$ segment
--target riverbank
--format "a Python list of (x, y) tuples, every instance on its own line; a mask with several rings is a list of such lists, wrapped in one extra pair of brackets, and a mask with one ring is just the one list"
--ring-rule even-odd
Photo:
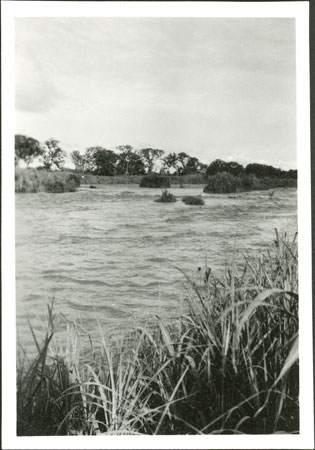
[[(73, 192), (81, 185), (121, 185), (136, 184), (138, 187), (144, 175), (103, 176), (79, 173), (72, 171), (65, 170), (59, 171), (53, 171), (33, 169), (26, 169), (16, 168), (15, 179), (15, 192), (20, 193), (50, 192), (52, 193)], [(186, 185), (200, 185), (205, 186), (206, 182), (205, 176), (200, 174), (187, 175), (177, 176), (168, 175), (171, 185), (184, 187)]]
[(80, 185), (80, 177), (73, 172), (40, 170), (34, 169), (25, 169), (15, 168), (15, 193), (32, 193), (43, 192), (54, 193), (75, 192)]
[[(90, 174), (84, 174), (69, 170), (55, 171), (16, 168), (15, 179), (15, 192), (22, 193), (51, 192), (51, 193), (74, 192), (81, 185), (89, 185), (93, 186), (102, 185), (116, 185), (135, 184), (139, 186), (143, 177), (142, 175), (118, 176), (102, 176)], [(288, 188), (297, 187), (297, 180), (293, 178), (276, 178), (266, 177), (258, 178), (252, 175), (240, 176), (235, 176), (224, 172), (208, 177), (204, 174), (176, 175), (164, 175), (169, 181), (171, 187), (203, 186), (205, 193), (234, 193), (290, 187)]]
[[(116, 176), (100, 176), (89, 174), (83, 174), (82, 177), (82, 183), (87, 184), (102, 184), (106, 185), (111, 184), (135, 184), (140, 185), (143, 175)], [(164, 176), (170, 180), (171, 185), (179, 185), (179, 186), (187, 184), (189, 185), (193, 185), (197, 184), (204, 185), (206, 184), (206, 176), (202, 174), (192, 174), (190, 175), (166, 175)]]
[(209, 194), (213, 193), (217, 194), (224, 193), (234, 193), (254, 191), (267, 190), (279, 188), (292, 188), (297, 187), (297, 178), (273, 177), (268, 176), (258, 177), (252, 174), (244, 174), (236, 176), (226, 172), (220, 172), (215, 175), (207, 177), (207, 185), (204, 189), (204, 192)]
[(92, 342), (89, 355), (79, 355), (80, 337), (78, 325), (68, 322), (68, 344), (56, 345), (53, 311), (49, 308), (47, 332), (43, 344), (38, 346), (38, 357), (29, 362), (22, 351), (18, 364), (17, 393), (17, 435), (142, 434), (200, 434), (297, 432), (299, 428), (297, 336), (298, 332), (298, 265), (297, 242), (277, 234), (266, 253), (239, 261), (237, 267), (230, 267), (221, 279), (214, 276), (208, 266), (202, 270), (199, 285), (186, 279), (189, 289), (182, 295), (187, 307), (187, 314), (167, 325), (157, 317), (151, 328), (140, 326), (118, 344), (107, 343), (100, 329), (98, 342)]

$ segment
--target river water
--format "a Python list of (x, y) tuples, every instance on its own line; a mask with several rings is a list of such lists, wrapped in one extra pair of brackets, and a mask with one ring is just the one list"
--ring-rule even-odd
[[(47, 314), (47, 301), (54, 298), (56, 312), (61, 312), (69, 319), (79, 319), (89, 333), (95, 332), (96, 318), (100, 321), (107, 334), (113, 334), (157, 314), (167, 319), (180, 313), (185, 293), (185, 279), (179, 268), (192, 278), (197, 277), (197, 267), (207, 264), (217, 273), (243, 252), (253, 250), (257, 251), (270, 244), (274, 236), (274, 228), (288, 231), (291, 236), (297, 231), (297, 189), (277, 189), (271, 199), (267, 191), (244, 193), (233, 196), (202, 194), (202, 187), (172, 188), (171, 192), (177, 197), (177, 202), (169, 204), (157, 203), (152, 201), (160, 194), (160, 190), (140, 188), (134, 185), (109, 185), (91, 189), (82, 186), (76, 193), (55, 194), (41, 193), (16, 195), (16, 299), (18, 340), (25, 346), (30, 345), (31, 339), (28, 323), (29, 319), (36, 330), (42, 324)], [(183, 195), (203, 195), (205, 206), (187, 206), (180, 200)]]

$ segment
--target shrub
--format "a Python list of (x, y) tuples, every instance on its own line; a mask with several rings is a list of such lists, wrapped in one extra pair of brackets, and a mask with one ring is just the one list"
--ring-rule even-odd
[(145, 175), (142, 179), (140, 183), (140, 187), (153, 188), (169, 188), (170, 186), (170, 181), (168, 177), (154, 173), (150, 173), (152, 174)]
[(65, 192), (65, 182), (61, 179), (55, 175), (50, 175), (42, 181), (44, 187), (45, 192), (52, 193), (61, 193)]
[(185, 204), (190, 205), (204, 205), (204, 200), (200, 197), (202, 196), (186, 196), (182, 198), (182, 200)]
[(155, 202), (169, 203), (176, 202), (176, 197), (166, 189), (162, 191), (162, 193), (161, 197), (155, 200)]
[(76, 187), (79, 187), (80, 185), (80, 176), (76, 174), (73, 173), (67, 176), (69, 177), (66, 178), (66, 182), (72, 184)]
[(237, 177), (229, 173), (225, 172), (220, 172), (215, 175), (208, 177), (208, 185), (204, 189), (204, 193), (228, 193), (237, 192), (241, 190), (241, 182), (240, 177)]
[(69, 174), (65, 172), (58, 172), (60, 171), (53, 172), (45, 170), (29, 169), (22, 169), (16, 168), (15, 177), (15, 192), (24, 193), (44, 192), (55, 193), (72, 192), (76, 191), (76, 188), (80, 186), (80, 177), (75, 174)]
[(241, 183), (244, 190), (257, 190), (262, 188), (262, 182), (253, 174), (246, 174), (241, 177)]
[(240, 176), (234, 176), (225, 172), (220, 172), (208, 178), (208, 185), (204, 189), (204, 193), (226, 193), (241, 192), (255, 190), (264, 190), (277, 188), (296, 187), (297, 183), (295, 179), (291, 178), (273, 177), (261, 177), (259, 178), (255, 175), (251, 173), (246, 173)]
[(24, 193), (34, 193), (39, 191), (40, 187), (40, 182), (39, 178), (37, 174), (31, 170), (22, 169), (16, 168), (15, 175), (15, 192)]

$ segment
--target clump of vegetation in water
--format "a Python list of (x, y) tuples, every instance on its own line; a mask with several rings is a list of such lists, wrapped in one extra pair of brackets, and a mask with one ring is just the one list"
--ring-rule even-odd
[(240, 175), (236, 175), (226, 172), (219, 172), (216, 174), (208, 177), (208, 183), (204, 190), (205, 193), (228, 193), (243, 192), (255, 190), (265, 190), (284, 187), (296, 187), (296, 179), (293, 178), (259, 177), (251, 173), (244, 173)]
[(188, 205), (204, 205), (205, 202), (204, 201), (201, 197), (202, 196), (184, 196), (182, 199), (183, 202)]
[(80, 183), (79, 178), (75, 174), (71, 174), (66, 176), (65, 177), (58, 173), (50, 173), (47, 177), (43, 178), (41, 182), (45, 192), (54, 193), (75, 192)]
[(149, 174), (144, 176), (141, 181), (140, 183), (140, 187), (153, 188), (169, 188), (170, 186), (170, 181), (168, 177), (155, 173), (151, 173)]
[(40, 185), (40, 180), (37, 172), (29, 170), (16, 168), (15, 171), (15, 192), (24, 193), (35, 193), (39, 191)]
[(79, 357), (80, 338), (73, 323), (68, 324), (68, 346), (65, 354), (54, 353), (53, 338), (54, 332), (52, 308), (49, 308), (49, 321), (43, 346), (36, 341), (38, 356), (28, 363), (24, 351), (17, 367), (17, 432), (18, 436), (29, 435), (168, 434), (246, 434), (299, 433), (298, 290), (298, 258), (296, 237), (292, 240), (276, 234), (276, 239), (268, 250), (256, 257), (245, 257), (244, 262), (229, 268), (223, 277), (218, 278), (206, 267), (198, 283), (186, 277), (188, 288), (183, 295), (186, 306), (185, 315), (168, 325), (158, 318), (151, 328), (139, 326), (123, 343), (110, 346), (100, 330), (100, 351), (91, 350), (88, 363)]
[(176, 197), (166, 189), (162, 191), (161, 197), (157, 198), (159, 199), (153, 200), (156, 202), (167, 203), (171, 203), (176, 202)]
[(77, 174), (60, 171), (54, 171), (30, 169), (24, 169), (16, 168), (15, 175), (15, 192), (22, 193), (26, 193), (47, 192), (52, 193), (75, 192), (80, 185), (80, 178)]

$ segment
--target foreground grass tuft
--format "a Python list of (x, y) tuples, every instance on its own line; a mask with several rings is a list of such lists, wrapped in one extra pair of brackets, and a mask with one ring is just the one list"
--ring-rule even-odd
[(100, 341), (91, 350), (89, 360), (81, 358), (77, 351), (79, 335), (74, 324), (69, 325), (68, 348), (64, 355), (53, 350), (53, 315), (50, 307), (47, 331), (43, 344), (39, 345), (34, 334), (38, 355), (33, 361), (27, 363), (25, 353), (18, 366), (17, 399), (17, 435), (84, 434), (221, 434), (299, 432), (298, 301), (298, 256), (296, 239), (290, 240), (277, 234), (271, 248), (257, 257), (246, 256), (242, 265), (229, 268), (224, 277), (216, 278), (208, 266), (201, 272), (199, 281), (192, 281), (185, 275), (189, 290), (183, 299), (186, 304), (186, 314), (168, 325), (156, 317), (155, 325), (150, 328), (139, 327), (119, 345), (111, 346), (99, 330)]

